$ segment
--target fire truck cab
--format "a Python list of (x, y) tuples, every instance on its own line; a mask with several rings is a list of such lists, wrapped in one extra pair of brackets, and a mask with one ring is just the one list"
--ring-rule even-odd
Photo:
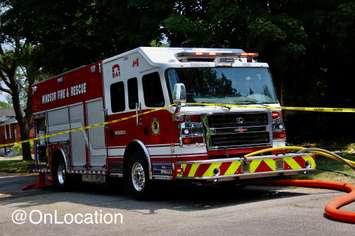
[(83, 181), (103, 182), (112, 177), (124, 178), (126, 189), (137, 197), (147, 194), (153, 180), (227, 181), (293, 174), (316, 168), (313, 156), (299, 154), (283, 156), (273, 155), (250, 158), (243, 157), (248, 153), (265, 148), (285, 145), (286, 136), (281, 114), (281, 109), (275, 93), (268, 64), (255, 61), (256, 53), (247, 53), (240, 49), (200, 48), (168, 48), (140, 47), (113, 57), (63, 73), (34, 85), (32, 100), (36, 134), (39, 138), (35, 143), (36, 171), (51, 174), (54, 184), (63, 189), (74, 176), (81, 176)]

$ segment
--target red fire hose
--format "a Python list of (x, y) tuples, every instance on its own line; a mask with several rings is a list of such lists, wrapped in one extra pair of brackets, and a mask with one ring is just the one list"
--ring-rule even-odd
[[(355, 186), (351, 184), (338, 182), (317, 180), (307, 180), (289, 179), (284, 180), (276, 180), (268, 183), (272, 185), (283, 186), (295, 186), (302, 187), (319, 188), (335, 190), (347, 192), (347, 194), (336, 198), (327, 203), (325, 207), (325, 214), (328, 218), (339, 221), (350, 223), (355, 223), (355, 212), (348, 211), (344, 210), (340, 210), (340, 208), (353, 202), (355, 202)], [(302, 153), (306, 152), (310, 152), (315, 154), (319, 156), (342, 162), (350, 167), (355, 171), (355, 162), (344, 158), (336, 154), (326, 150), (318, 148), (307, 148), (295, 146), (285, 146), (287, 147), (275, 148), (271, 148), (258, 151), (249, 154), (244, 157), (249, 157), (270, 152), (285, 153), (292, 151), (296, 151)]]
[(344, 210), (340, 210), (340, 208), (353, 202), (355, 202), (355, 186), (350, 184), (338, 182), (317, 180), (308, 180), (288, 179), (283, 180), (277, 180), (270, 182), (271, 185), (284, 186), (291, 186), (304, 187), (319, 188), (335, 190), (347, 192), (347, 194), (342, 196), (337, 197), (332, 200), (326, 204), (325, 209), (325, 215), (329, 218), (334, 220), (339, 221), (350, 223), (355, 223), (355, 212)]

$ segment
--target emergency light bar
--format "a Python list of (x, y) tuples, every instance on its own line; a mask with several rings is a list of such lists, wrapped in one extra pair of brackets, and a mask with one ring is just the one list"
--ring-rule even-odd
[(258, 53), (242, 52), (234, 53), (236, 52), (221, 52), (209, 51), (211, 52), (203, 51), (197, 51), (195, 52), (181, 52), (176, 54), (176, 57), (180, 62), (198, 61), (212, 62), (219, 58), (218, 61), (228, 62), (229, 63), (234, 62), (235, 59), (246, 58), (247, 58), (247, 62), (252, 62), (252, 60), (258, 56)]

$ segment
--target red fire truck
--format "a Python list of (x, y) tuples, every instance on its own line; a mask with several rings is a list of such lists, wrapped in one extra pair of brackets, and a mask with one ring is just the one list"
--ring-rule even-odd
[[(169, 181), (182, 179), (194, 181), (234, 181), (299, 173), (316, 168), (313, 156), (297, 154), (260, 156), (251, 158), (243, 157), (248, 153), (265, 148), (285, 145), (286, 136), (281, 114), (281, 109), (275, 93), (268, 64), (255, 61), (256, 53), (247, 53), (240, 49), (202, 48), (165, 48), (141, 47), (93, 64), (83, 66), (34, 84), (32, 100), (36, 134), (39, 137), (73, 129), (73, 131), (37, 140), (35, 144), (36, 171), (51, 174), (55, 185), (61, 188), (66, 187), (73, 177), (81, 177), (82, 181), (104, 182), (111, 177), (123, 178), (127, 190), (135, 196), (144, 196), (150, 189), (153, 180), (165, 180)], [(91, 125), (95, 125), (88, 129), (76, 129)]]

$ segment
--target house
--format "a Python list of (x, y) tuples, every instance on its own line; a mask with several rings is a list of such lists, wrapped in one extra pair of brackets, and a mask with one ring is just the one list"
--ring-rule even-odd
[[(20, 140), (20, 133), (19, 126), (15, 118), (15, 114), (13, 109), (11, 108), (0, 108), (0, 144), (9, 144), (14, 142)], [(9, 154), (10, 151), (11, 153), (11, 146), (8, 147), (0, 148), (0, 154), (5, 155)]]

